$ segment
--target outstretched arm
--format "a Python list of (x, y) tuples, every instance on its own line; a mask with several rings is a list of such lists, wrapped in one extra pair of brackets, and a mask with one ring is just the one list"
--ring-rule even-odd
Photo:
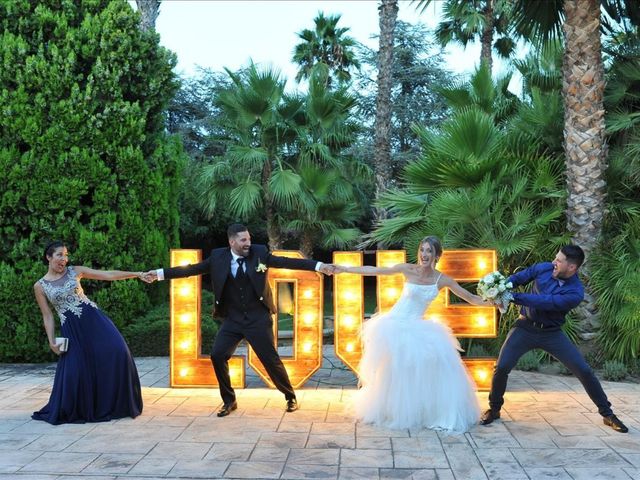
[(494, 306), (494, 304), (488, 301), (483, 300), (480, 296), (471, 293), (462, 287), (452, 278), (444, 274), (438, 283), (440, 287), (447, 287), (456, 295), (462, 299), (473, 305), (486, 306)]
[(346, 273), (359, 274), (368, 276), (385, 275), (390, 275), (400, 273), (406, 273), (411, 265), (407, 264), (398, 264), (391, 267), (379, 267), (367, 266), (351, 267), (336, 265), (335, 268), (335, 273)]
[(97, 270), (82, 266), (76, 266), (75, 269), (79, 277), (89, 279), (111, 281), (134, 278), (143, 279), (143, 272), (136, 272), (113, 270), (105, 271), (107, 270)]

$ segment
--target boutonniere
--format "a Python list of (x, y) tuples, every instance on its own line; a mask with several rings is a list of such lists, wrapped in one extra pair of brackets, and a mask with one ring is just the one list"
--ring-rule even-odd
[(256, 272), (262, 273), (266, 272), (268, 267), (264, 264), (260, 262), (259, 262), (256, 268)]

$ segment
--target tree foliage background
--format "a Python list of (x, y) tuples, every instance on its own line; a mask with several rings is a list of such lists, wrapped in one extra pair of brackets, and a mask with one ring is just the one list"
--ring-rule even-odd
[[(183, 155), (180, 143), (164, 134), (164, 110), (178, 87), (173, 72), (175, 56), (160, 46), (157, 34), (140, 30), (138, 16), (124, 0), (73, 0), (53, 1), (8, 0), (0, 3), (0, 172), (0, 304), (4, 305), (0, 313), (0, 361), (37, 361), (50, 357), (31, 285), (47, 271), (40, 260), (44, 246), (53, 239), (68, 241), (72, 263), (107, 269), (141, 270), (167, 263), (169, 248), (178, 245), (178, 216), (177, 199)], [(105, 310), (119, 327), (124, 327), (148, 307), (156, 289), (132, 280), (117, 282), (85, 282), (89, 296)]]

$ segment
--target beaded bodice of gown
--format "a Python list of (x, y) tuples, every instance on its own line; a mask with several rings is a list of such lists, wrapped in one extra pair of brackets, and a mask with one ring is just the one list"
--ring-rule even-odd
[(389, 312), (386, 314), (392, 317), (398, 322), (403, 322), (421, 319), (425, 311), (433, 300), (437, 297), (438, 293), (437, 283), (426, 285), (405, 282), (401, 296)]
[(62, 326), (70, 314), (74, 314), (79, 317), (82, 314), (82, 305), (89, 305), (96, 307), (98, 306), (86, 296), (83, 290), (76, 272), (72, 266), (67, 266), (65, 273), (58, 279), (54, 281), (49, 281), (42, 278), (39, 281), (44, 291), (47, 298), (56, 311), (60, 319)]

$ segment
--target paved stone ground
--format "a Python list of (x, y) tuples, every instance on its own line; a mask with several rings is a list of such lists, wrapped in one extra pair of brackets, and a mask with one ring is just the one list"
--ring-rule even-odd
[[(35, 480), (89, 479), (93, 480), (191, 478), (240, 479), (505, 479), (619, 480), (640, 479), (640, 384), (603, 382), (616, 411), (631, 429), (628, 434), (616, 433), (605, 425), (575, 378), (514, 371), (511, 377), (502, 420), (487, 427), (477, 426), (465, 435), (450, 436), (427, 430), (388, 430), (355, 423), (349, 402), (355, 390), (355, 377), (342, 367), (328, 347), (323, 367), (298, 394), (301, 410), (286, 415), (281, 393), (265, 388), (254, 374), (248, 378), (249, 389), (238, 391), (239, 410), (221, 420), (214, 415), (220, 403), (216, 389), (168, 389), (168, 358), (140, 358), (136, 360), (143, 385), (144, 411), (141, 417), (104, 423), (53, 426), (30, 420), (30, 414), (48, 400), (55, 365), (0, 365), (0, 479)], [(479, 394), (482, 405), (486, 405), (486, 393)]]

